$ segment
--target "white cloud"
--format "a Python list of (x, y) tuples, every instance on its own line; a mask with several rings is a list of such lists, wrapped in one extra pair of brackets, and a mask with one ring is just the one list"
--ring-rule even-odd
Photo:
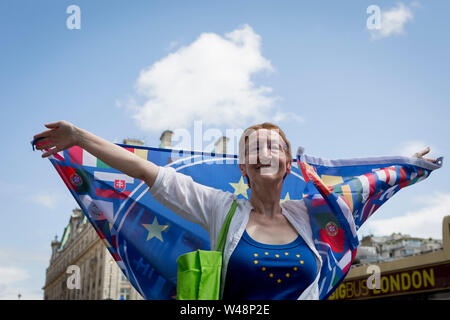
[(303, 123), (306, 121), (302, 117), (294, 113), (290, 112), (282, 112), (278, 111), (273, 117), (272, 120), (275, 122), (279, 122), (288, 120), (292, 120), (298, 123)]
[(45, 274), (45, 268), (48, 264), (50, 255), (40, 253), (32, 250), (16, 248), (0, 247), (0, 300), (5, 300), (18, 299), (18, 294), (21, 293), (21, 299), (34, 300), (43, 300), (42, 283), (40, 283), (45, 279), (38, 280), (34, 274), (42, 274), (43, 269)]
[(50, 208), (55, 208), (58, 201), (57, 200), (54, 194), (45, 194), (41, 193), (43, 194), (39, 194), (31, 195), (30, 197), (32, 201), (45, 207)]
[(4, 267), (0, 266), (0, 299), (4, 300), (7, 299), (17, 299), (19, 291), (16, 287), (18, 281), (19, 282), (30, 278), (30, 276), (26, 270), (20, 268), (12, 267)]
[(166, 49), (168, 51), (170, 51), (174, 49), (180, 45), (180, 42), (178, 41), (171, 41)]
[(250, 77), (257, 73), (274, 71), (270, 61), (263, 57), (261, 53), (261, 36), (255, 33), (249, 25), (244, 26), (222, 36), (212, 33), (203, 33), (190, 45), (181, 47), (142, 71), (136, 83), (136, 91), (144, 98), (143, 102), (132, 102), (127, 105), (134, 113), (134, 118), (141, 129), (148, 131), (160, 132), (165, 129), (190, 128), (195, 120), (201, 120), (207, 125), (227, 125), (231, 127), (243, 127), (250, 122), (270, 120), (277, 97), (270, 96), (272, 88), (265, 86), (256, 86)]
[(4, 267), (0, 266), (0, 285), (8, 285), (12, 283), (24, 280), (29, 278), (30, 277), (27, 271), (23, 269), (12, 267)]
[(445, 216), (450, 215), (450, 193), (441, 193), (437, 192), (429, 196), (424, 196), (416, 199), (418, 205), (423, 205), (419, 209), (408, 212), (401, 216), (390, 218), (375, 220), (368, 220), (365, 225), (364, 228), (375, 235), (389, 235), (395, 232), (399, 232), (413, 236), (425, 238), (431, 237), (435, 239), (442, 239), (442, 223)]
[[(410, 7), (407, 6), (402, 3), (398, 3), (397, 6), (390, 9), (381, 11), (381, 25), (379, 29), (370, 30), (372, 39), (378, 39), (387, 37), (395, 35), (400, 35), (404, 33), (404, 27), (407, 22), (412, 20), (414, 17), (413, 13)], [(411, 3), (411, 7), (417, 7), (417, 3)]]
[(69, 192), (67, 192), (67, 189), (49, 189), (45, 190), (41, 189), (36, 193), (30, 194), (30, 190), (33, 189), (31, 185), (19, 184), (13, 184), (0, 181), (0, 193), (4, 198), (13, 199), (20, 199), (20, 201), (25, 200), (28, 202), (36, 203), (47, 208), (54, 209), (58, 204), (69, 201), (73, 201), (73, 198)]
[[(17, 266), (23, 265), (22, 266), (34, 264), (44, 265), (48, 264), (50, 258), (50, 254), (44, 254), (37, 252), (33, 250), (4, 247), (0, 247), (0, 265)], [(49, 246), (49, 253), (51, 250)]]
[(0, 283), (0, 300), (17, 300), (20, 293), (22, 301), (23, 300), (43, 300), (43, 293), (41, 289), (37, 289), (31, 290), (25, 287), (5, 285)]
[(399, 150), (398, 154), (402, 156), (410, 157), (415, 153), (424, 149), (428, 146), (425, 142), (421, 141), (413, 140), (415, 141), (410, 141), (404, 142)]

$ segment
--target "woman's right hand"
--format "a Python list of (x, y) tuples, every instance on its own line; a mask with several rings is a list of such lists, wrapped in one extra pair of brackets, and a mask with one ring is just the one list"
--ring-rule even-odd
[(44, 125), (50, 130), (44, 131), (34, 136), (34, 139), (39, 138), (43, 138), (38, 141), (36, 145), (36, 149), (41, 150), (46, 149), (50, 149), (42, 154), (42, 158), (45, 158), (49, 156), (69, 148), (79, 143), (79, 136), (77, 133), (77, 128), (72, 124), (66, 121), (62, 120)]

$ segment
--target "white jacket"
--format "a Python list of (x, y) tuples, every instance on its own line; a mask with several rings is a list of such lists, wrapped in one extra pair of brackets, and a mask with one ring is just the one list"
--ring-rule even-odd
[[(191, 177), (177, 172), (172, 167), (160, 167), (158, 175), (152, 187), (148, 190), (156, 200), (187, 220), (200, 225), (210, 234), (211, 248), (215, 248), (222, 226), (231, 207), (233, 200), (237, 199), (237, 207), (230, 225), (224, 250), (221, 287), (224, 288), (227, 267), (229, 260), (241, 237), (247, 225), (252, 206), (249, 201), (238, 199), (231, 193), (199, 184), (193, 181)], [(302, 293), (298, 298), (302, 300), (319, 300), (318, 282), (323, 261), (314, 245), (307, 210), (303, 200), (288, 200), (281, 203), (282, 213), (297, 231), (315, 255), (317, 266), (317, 274), (315, 280)]]

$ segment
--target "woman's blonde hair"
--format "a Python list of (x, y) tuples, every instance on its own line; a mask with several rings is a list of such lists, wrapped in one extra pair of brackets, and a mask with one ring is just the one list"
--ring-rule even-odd
[(239, 164), (245, 164), (245, 159), (246, 143), (250, 134), (260, 129), (264, 129), (276, 131), (280, 136), (285, 144), (283, 147), (285, 153), (287, 157), (288, 162), (292, 162), (291, 146), (284, 133), (279, 126), (268, 122), (264, 122), (264, 123), (251, 126), (244, 130), (240, 138), (239, 143)]

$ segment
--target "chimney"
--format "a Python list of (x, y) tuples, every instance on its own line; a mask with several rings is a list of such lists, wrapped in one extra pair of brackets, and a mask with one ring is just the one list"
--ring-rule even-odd
[(55, 239), (51, 242), (52, 253), (50, 261), (52, 261), (56, 258), (57, 252), (58, 247), (60, 246), (61, 242), (57, 240), (57, 235), (55, 235)]
[(77, 228), (78, 224), (82, 221), (83, 215), (81, 209), (75, 208), (77, 209), (73, 209), (73, 214), (71, 215), (70, 222), (70, 228), (71, 230), (69, 238), (71, 238), (77, 234), (75, 231)]
[(143, 146), (144, 144), (145, 143), (141, 140), (135, 139), (127, 138), (123, 140), (123, 144), (128, 145)]
[(230, 139), (225, 136), (223, 136), (217, 140), (214, 145), (215, 146), (214, 151), (216, 153), (222, 154), (226, 154), (227, 152), (227, 143), (229, 140)]
[(169, 130), (165, 130), (161, 135), (160, 140), (161, 141), (160, 148), (171, 148), (172, 144), (172, 140), (173, 132)]

